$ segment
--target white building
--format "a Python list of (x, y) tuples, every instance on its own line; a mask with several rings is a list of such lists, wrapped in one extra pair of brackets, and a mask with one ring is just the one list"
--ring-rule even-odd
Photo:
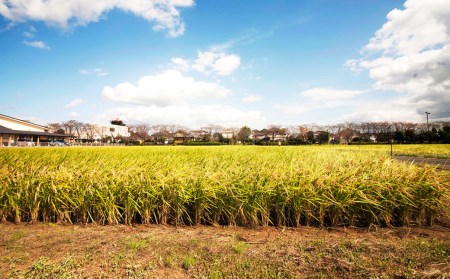
[(110, 138), (107, 140), (115, 142), (118, 137), (130, 137), (129, 129), (127, 126), (110, 124), (106, 125), (99, 125), (93, 124), (91, 125), (86, 125), (80, 132), (78, 136), (78, 140), (82, 140), (95, 141), (99, 142), (106, 138)]
[(47, 127), (32, 123), (28, 121), (19, 119), (4, 115), (0, 114), (0, 126), (13, 130), (27, 131), (40, 132), (48, 132), (48, 128)]

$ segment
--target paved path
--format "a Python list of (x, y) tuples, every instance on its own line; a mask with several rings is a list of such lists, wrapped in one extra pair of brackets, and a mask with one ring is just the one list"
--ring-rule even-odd
[(427, 158), (421, 157), (400, 156), (394, 156), (394, 158), (401, 161), (412, 162), (418, 164), (424, 164), (437, 165), (437, 169), (442, 170), (450, 170), (450, 159)]

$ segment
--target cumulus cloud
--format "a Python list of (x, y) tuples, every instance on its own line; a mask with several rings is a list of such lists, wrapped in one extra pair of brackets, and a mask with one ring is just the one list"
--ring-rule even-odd
[(368, 70), (370, 76), (375, 82), (374, 87), (381, 90), (394, 91), (400, 93), (398, 101), (409, 105), (415, 111), (416, 115), (420, 115), (429, 110), (435, 118), (446, 118), (450, 116), (450, 6), (447, 0), (407, 0), (404, 5), (404, 9), (394, 9), (387, 16), (387, 21), (363, 49), (363, 54), (368, 56), (360, 59), (349, 60), (346, 64), (353, 70)]
[(367, 92), (367, 90), (340, 90), (329, 87), (330, 88), (313, 88), (306, 90), (301, 93), (301, 96), (309, 98), (313, 100), (319, 100), (317, 101), (326, 100), (350, 99), (352, 98), (358, 95), (359, 95), (363, 94)]
[(83, 69), (79, 70), (79, 73), (83, 75), (88, 75), (105, 76), (110, 74), (101, 68), (96, 68), (94, 69)]
[(189, 61), (188, 61), (184, 59), (179, 57), (174, 57), (176, 58), (172, 58), (171, 61), (177, 70), (185, 71), (189, 70), (190, 64), (189, 66)]
[(24, 41), (24, 43), (25, 45), (37, 48), (44, 49), (48, 49), (49, 51), (50, 47), (47, 44), (42, 41)]
[(128, 103), (138, 105), (154, 105), (160, 107), (185, 104), (190, 99), (198, 99), (202, 100), (210, 98), (222, 98), (231, 94), (231, 91), (216, 83), (197, 81), (190, 77), (185, 77), (180, 71), (174, 70), (168, 70), (163, 73), (152, 76), (146, 76), (141, 78), (136, 85), (129, 82), (120, 83), (114, 87), (109, 86), (103, 87), (102, 95), (107, 99), (117, 102)]
[(234, 54), (218, 53), (214, 52), (210, 52), (199, 52), (197, 59), (193, 62), (192, 68), (197, 71), (202, 73), (207, 74), (213, 73), (224, 76), (229, 75), (235, 71), (240, 65), (240, 57)]
[(262, 112), (260, 111), (245, 111), (228, 106), (220, 105), (187, 105), (160, 107), (155, 105), (145, 106), (139, 106), (115, 108), (108, 110), (100, 116), (103, 119), (111, 119), (119, 115), (130, 123), (170, 124), (177, 124), (193, 128), (197, 127), (201, 127), (212, 123), (220, 125), (224, 127), (240, 127), (243, 125), (250, 125), (251, 127), (262, 126), (267, 124)]
[(198, 52), (196, 59), (192, 60), (188, 60), (180, 57), (175, 57), (171, 59), (174, 68), (181, 71), (195, 70), (206, 75), (214, 74), (222, 76), (226, 76), (231, 75), (234, 71), (238, 69), (240, 65), (240, 57), (235, 54), (228, 54), (224, 52), (217, 52), (208, 51), (204, 52)]
[(16, 0), (0, 0), (0, 14), (6, 18), (13, 22), (21, 22), (29, 20), (38, 21), (43, 21), (51, 25), (55, 25), (65, 29), (72, 26), (86, 25), (91, 22), (97, 22), (105, 14), (111, 10), (116, 9), (120, 9), (126, 12), (132, 13), (154, 23), (153, 29), (159, 31), (167, 31), (169, 36), (176, 37), (184, 33), (185, 29), (185, 25), (180, 16), (179, 8), (184, 7), (190, 7), (194, 5), (194, 0), (150, 0), (144, 1), (110, 0), (94, 1), (86, 0), (34, 0), (30, 1)]
[(242, 102), (248, 104), (255, 103), (261, 100), (262, 97), (261, 96), (253, 95), (249, 95), (251, 96), (247, 96), (242, 99)]
[(77, 99), (76, 99), (65, 105), (63, 106), (66, 108), (72, 108), (80, 105), (84, 103), (86, 103), (86, 101), (80, 98), (79, 98)]

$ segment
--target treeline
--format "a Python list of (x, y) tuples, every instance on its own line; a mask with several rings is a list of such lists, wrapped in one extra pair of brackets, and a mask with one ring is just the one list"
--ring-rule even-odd
[[(119, 136), (113, 140), (134, 144), (239, 144), (251, 144), (264, 145), (287, 144), (291, 145), (308, 144), (346, 144), (385, 143), (390, 142), (407, 144), (408, 143), (450, 143), (450, 122), (439, 121), (427, 124), (423, 123), (399, 122), (365, 122), (357, 123), (351, 122), (329, 125), (306, 124), (285, 126), (279, 125), (272, 125), (260, 130), (245, 126), (240, 128), (232, 127), (224, 127), (213, 123), (197, 129), (192, 129), (179, 125), (152, 125), (148, 124), (128, 125), (129, 136)], [(48, 124), (52, 131), (58, 133), (71, 134), (79, 140), (86, 141), (103, 140), (112, 138), (106, 130), (100, 130), (99, 126), (73, 120), (64, 122)], [(109, 123), (113, 125), (126, 126), (122, 120), (114, 120)]]
[(296, 126), (272, 125), (260, 130), (244, 126), (240, 128), (227, 128), (213, 124), (194, 130), (178, 125), (147, 125), (143, 124), (130, 126), (130, 140), (138, 140), (144, 143), (170, 143), (174, 142), (181, 143), (203, 142), (227, 144), (234, 144), (238, 143), (264, 145), (287, 144), (291, 145), (308, 144), (337, 144), (342, 143), (346, 144), (357, 143), (386, 143), (392, 141), (396, 143), (450, 143), (450, 122), (433, 122), (429, 124), (404, 122), (366, 122), (358, 123), (349, 122), (332, 125), (305, 124)]

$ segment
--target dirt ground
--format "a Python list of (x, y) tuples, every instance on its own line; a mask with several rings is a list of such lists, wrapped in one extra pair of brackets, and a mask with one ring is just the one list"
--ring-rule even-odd
[(282, 278), (443, 278), (450, 276), (450, 228), (442, 225), (427, 227), (382, 228), (372, 227), (368, 229), (348, 228), (280, 228), (272, 227), (251, 229), (247, 228), (199, 226), (193, 227), (181, 227), (154, 225), (118, 226), (34, 224), (7, 224), (0, 224), (0, 277), (5, 278)]

